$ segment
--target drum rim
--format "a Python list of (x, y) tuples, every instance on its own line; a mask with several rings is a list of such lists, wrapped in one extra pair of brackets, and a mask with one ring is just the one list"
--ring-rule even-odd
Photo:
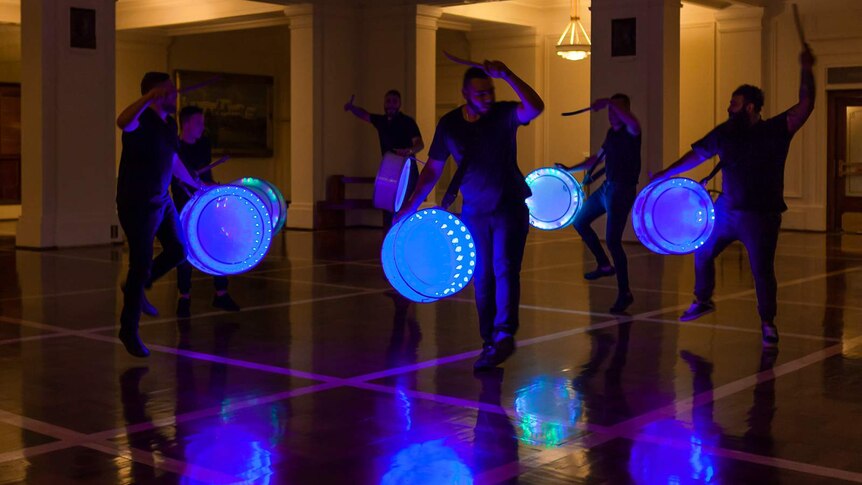
[[(196, 193), (183, 210), (181, 217), (183, 232), (188, 246), (187, 253), (193, 256), (187, 260), (194, 265), (196, 261), (202, 266), (195, 265), (199, 269), (210, 274), (221, 275), (231, 275), (244, 273), (258, 265), (268, 253), (271, 243), (273, 230), (270, 224), (264, 224), (263, 220), (271, 220), (265, 203), (256, 192), (244, 186), (229, 184), (215, 187)], [(188, 228), (196, 228), (203, 209), (216, 199), (228, 195), (241, 196), (259, 212), (256, 217), (261, 218), (261, 241), (249, 258), (240, 263), (224, 263), (212, 257), (210, 262), (197, 256), (205, 253), (209, 258), (209, 253), (203, 248), (198, 237), (198, 231)], [(200, 205), (201, 200), (208, 199), (206, 204)], [(251, 258), (252, 264), (248, 263)]]
[[(706, 190), (696, 181), (687, 177), (672, 177), (670, 178), (651, 182), (637, 195), (632, 212), (632, 222), (636, 237), (647, 248), (659, 254), (674, 255), (683, 255), (691, 253), (704, 245), (711, 235), (715, 225), (715, 212), (714, 203)], [(706, 202), (707, 212), (706, 223), (702, 232), (694, 241), (701, 241), (697, 244), (680, 245), (670, 242), (662, 236), (660, 241), (648, 236), (648, 227), (661, 234), (653, 222), (650, 211), (663, 193), (675, 187), (685, 188), (697, 193), (707, 195), (701, 199)], [(653, 194), (657, 189), (661, 190), (655, 198)]]
[(286, 223), (287, 213), (287, 205), (282, 193), (274, 184), (264, 179), (255, 177), (244, 177), (230, 183), (229, 185), (235, 185), (253, 189), (261, 189), (268, 200), (272, 203), (271, 207), (278, 209), (278, 214), (270, 213), (272, 227), (275, 234), (283, 228)]
[(564, 228), (572, 224), (574, 220), (584, 203), (585, 195), (583, 188), (577, 180), (570, 172), (554, 167), (541, 167), (530, 172), (525, 178), (525, 182), (529, 187), (531, 182), (543, 176), (551, 176), (551, 174), (564, 174), (562, 178), (571, 182), (570, 187), (573, 188), (569, 208), (564, 215), (554, 221), (548, 221), (538, 220), (530, 209), (529, 199), (533, 198), (531, 196), (525, 199), (529, 213), (529, 221), (531, 226), (541, 230), (555, 230)]

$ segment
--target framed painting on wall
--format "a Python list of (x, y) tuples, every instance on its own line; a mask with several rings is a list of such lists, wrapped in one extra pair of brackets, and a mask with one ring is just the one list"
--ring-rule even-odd
[[(272, 157), (273, 150), (273, 77), (196, 71), (175, 70), (177, 88), (181, 91), (178, 100), (178, 109), (192, 105), (201, 108), (205, 114), (206, 135), (211, 139), (213, 155), (230, 155), (234, 157)], [(195, 86), (200, 86), (186, 92), (181, 90)]]

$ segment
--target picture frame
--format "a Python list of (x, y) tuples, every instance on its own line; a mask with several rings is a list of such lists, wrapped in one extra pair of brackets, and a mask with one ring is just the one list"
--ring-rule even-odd
[[(190, 105), (199, 107), (204, 111), (206, 128), (205, 135), (210, 138), (213, 156), (229, 155), (233, 157), (256, 158), (267, 158), (273, 156), (273, 105), (274, 79), (270, 76), (251, 75), (185, 70), (175, 70), (176, 85), (180, 93), (178, 97), (178, 110)], [(190, 87), (195, 88), (182, 92)]]
[(635, 56), (637, 52), (636, 18), (626, 18), (622, 19), (612, 19), (611, 32), (611, 57), (624, 57)]

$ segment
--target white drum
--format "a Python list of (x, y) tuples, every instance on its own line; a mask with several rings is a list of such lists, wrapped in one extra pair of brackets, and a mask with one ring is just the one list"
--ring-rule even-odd
[(545, 167), (533, 171), (526, 176), (526, 182), (533, 195), (525, 200), (530, 214), (530, 224), (534, 227), (544, 230), (551, 230), (563, 228), (571, 224), (584, 202), (585, 196), (582, 187), (570, 172), (553, 167)]
[(391, 212), (397, 212), (408, 197), (416, 178), (414, 167), (416, 162), (411, 158), (400, 156), (387, 151), (382, 160), (375, 181), (373, 197), (373, 207)]

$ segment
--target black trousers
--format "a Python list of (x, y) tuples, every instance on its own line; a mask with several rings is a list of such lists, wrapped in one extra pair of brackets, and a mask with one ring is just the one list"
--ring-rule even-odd
[(636, 197), (636, 186), (617, 184), (605, 181), (597, 191), (589, 196), (572, 224), (596, 259), (598, 266), (609, 266), (610, 262), (602, 247), (598, 236), (591, 226), (594, 221), (603, 214), (607, 213), (606, 230), (606, 243), (613, 259), (617, 277), (618, 288), (621, 293), (629, 291), (629, 282), (627, 266), (627, 258), (622, 243), (622, 236), (629, 218), (629, 213)]
[(503, 206), (491, 213), (473, 214), (465, 210), (462, 217), (475, 242), (477, 254), (477, 262), (473, 281), (480, 326), (480, 334), (485, 344), (493, 343), (495, 332), (504, 332), (514, 336), (519, 326), (520, 274), (526, 240), (529, 229), (529, 213), (525, 203), (516, 203), (508, 206)]
[[(137, 329), (140, 317), (144, 288), (184, 261), (186, 257), (186, 250), (179, 223), (177, 212), (172, 201), (168, 199), (161, 203), (150, 204), (118, 203), (118, 214), (121, 225), (126, 235), (129, 248), (129, 268), (125, 286), (124, 303), (120, 319), (122, 329)], [(155, 238), (159, 238), (163, 251), (153, 260), (153, 243)]]
[[(184, 294), (189, 294), (192, 283), (192, 276), (193, 266), (187, 261), (177, 265), (177, 284), (179, 293)], [(216, 291), (226, 291), (228, 288), (228, 278), (225, 276), (214, 276), (213, 279), (214, 287)]]
[(707, 301), (712, 297), (715, 286), (715, 259), (732, 242), (739, 241), (744, 245), (748, 253), (750, 265), (754, 279), (758, 310), (762, 321), (772, 322), (776, 315), (777, 283), (775, 275), (774, 261), (781, 221), (781, 212), (765, 212), (743, 211), (730, 209), (726, 200), (720, 196), (715, 205), (716, 219), (714, 230), (705, 244), (695, 252), (695, 297), (700, 301)]

